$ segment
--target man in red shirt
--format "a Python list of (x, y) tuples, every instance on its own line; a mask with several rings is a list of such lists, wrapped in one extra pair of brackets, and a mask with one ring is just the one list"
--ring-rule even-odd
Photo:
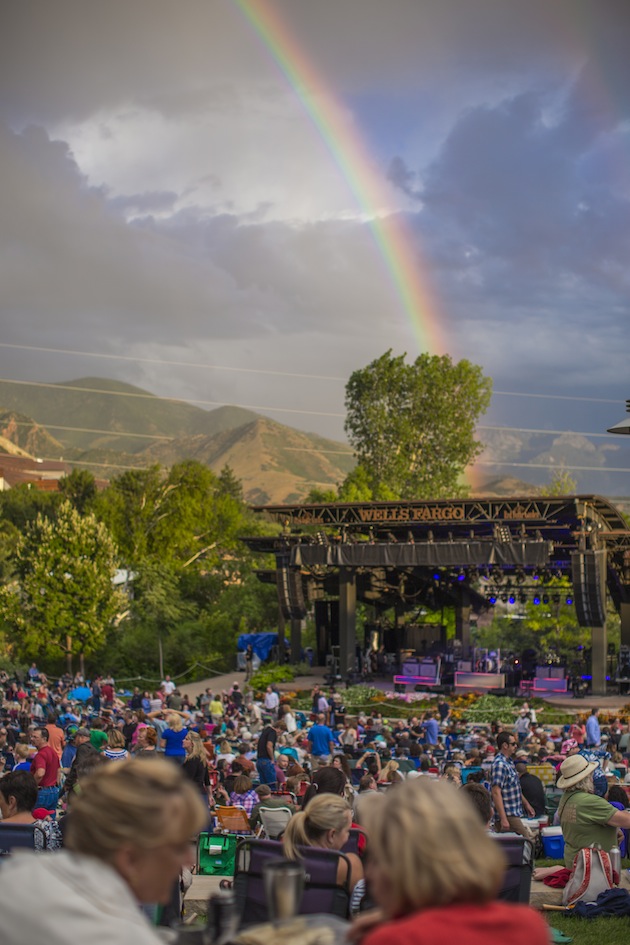
[(48, 743), (49, 737), (48, 729), (42, 727), (34, 730), (31, 736), (32, 743), (38, 750), (31, 763), (31, 771), (38, 785), (37, 807), (52, 811), (56, 810), (59, 794), (59, 789), (57, 785), (57, 779), (60, 766), (60, 759)]

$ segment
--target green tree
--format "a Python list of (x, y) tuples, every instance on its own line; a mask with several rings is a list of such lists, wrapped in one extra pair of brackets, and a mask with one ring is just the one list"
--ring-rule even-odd
[(95, 477), (91, 472), (81, 469), (74, 469), (69, 475), (62, 478), (59, 482), (59, 490), (64, 497), (82, 514), (92, 507), (97, 493), (97, 489)]
[[(453, 363), (449, 356), (434, 356), (424, 353), (411, 364), (405, 363), (405, 355), (394, 357), (390, 350), (367, 366), (352, 373), (346, 388), (347, 417), (345, 427), (374, 499), (431, 499), (458, 496), (466, 492), (460, 481), (463, 472), (481, 451), (482, 446), (475, 438), (475, 424), (490, 404), (491, 382), (478, 367), (466, 360)], [(362, 474), (355, 469), (353, 476), (360, 482)]]
[(116, 570), (116, 550), (112, 539), (105, 526), (90, 514), (82, 516), (66, 501), (60, 507), (55, 521), (40, 516), (26, 530), (18, 545), (15, 581), (0, 589), (0, 613), (8, 624), (10, 637), (18, 652), (28, 658), (46, 656), (57, 657), (63, 652), (85, 656), (102, 645), (108, 630), (123, 604), (122, 595), (114, 588), (113, 580)]
[(40, 515), (53, 518), (62, 499), (58, 492), (45, 492), (35, 488), (30, 483), (16, 486), (5, 492), (0, 492), (0, 517), (14, 525), (21, 532)]
[(564, 467), (554, 471), (550, 482), (547, 486), (543, 486), (540, 490), (540, 495), (549, 497), (558, 496), (565, 496), (575, 494), (577, 487), (576, 481)]

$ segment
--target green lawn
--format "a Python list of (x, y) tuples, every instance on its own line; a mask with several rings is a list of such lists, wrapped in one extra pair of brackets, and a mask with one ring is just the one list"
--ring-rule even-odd
[(558, 913), (544, 914), (551, 928), (557, 929), (573, 939), (573, 945), (627, 945), (630, 940), (630, 918), (604, 917), (593, 919), (574, 918)]
[[(556, 929), (573, 938), (573, 945), (630, 945), (630, 917), (603, 917), (595, 919), (584, 919), (570, 916), (556, 912), (543, 913), (550, 927)], [(538, 858), (535, 866), (541, 866), (563, 865), (561, 861), (548, 858)], [(622, 862), (622, 870), (630, 868), (630, 861), (627, 857)]]

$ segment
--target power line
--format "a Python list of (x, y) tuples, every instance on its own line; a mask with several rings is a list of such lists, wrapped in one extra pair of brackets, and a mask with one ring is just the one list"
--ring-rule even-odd
[[(44, 423), (37, 424), (47, 430), (62, 430), (72, 432), (103, 434), (113, 438), (124, 437), (154, 439), (165, 441), (171, 441), (175, 438), (167, 435), (138, 433), (87, 428), (65, 426), (56, 424)], [(25, 421), (13, 421), (15, 426), (31, 427), (32, 423)]]
[[(40, 425), (47, 430), (58, 430), (73, 432), (97, 434), (113, 438), (127, 437), (133, 439), (150, 439), (165, 442), (173, 442), (178, 438), (165, 434), (150, 434), (60, 425), (46, 422)], [(590, 438), (613, 438), (614, 434), (604, 433), (595, 433), (583, 431), (538, 429), (534, 428), (519, 428), (503, 426), (479, 425), (477, 430), (490, 430), (517, 433), (528, 433), (544, 435), (572, 435)], [(355, 455), (353, 450), (337, 450), (319, 449), (315, 447), (278, 447), (285, 451), (314, 452), (335, 455)], [(13, 421), (15, 426), (30, 427), (31, 423), (27, 421)], [(240, 407), (237, 403), (235, 406)]]
[(156, 403), (161, 402), (187, 406), (194, 404), (213, 407), (234, 406), (254, 411), (263, 410), (274, 412), (327, 417), (343, 418), (346, 414), (261, 405), (229, 404), (192, 398), (185, 399), (164, 397), (148, 393), (105, 390), (95, 388), (81, 387), (45, 382), (24, 381), (5, 378), (0, 378), (0, 383), (10, 384), (58, 390), (64, 390), (81, 393), (94, 393), (103, 395), (142, 399), (147, 399)]
[[(182, 361), (173, 359), (151, 358), (127, 355), (117, 355), (71, 349), (0, 342), (0, 348), (19, 350), (37, 351), (47, 353), (62, 354), (107, 360), (186, 367), (229, 372), (258, 374), (272, 376), (331, 381), (346, 383), (347, 377), (273, 370), (269, 369), (210, 364), (199, 362)], [(608, 404), (619, 404), (618, 400), (571, 395), (549, 394), (533, 392), (501, 391), (494, 390), (493, 395), (516, 397), (524, 397)], [(187, 401), (197, 403), (204, 403), (204, 401)], [(283, 408), (263, 408), (282, 410)]]
[(550, 435), (567, 435), (582, 436), (592, 438), (599, 437), (619, 439), (615, 434), (603, 433), (595, 433), (566, 430), (557, 430), (526, 428), (519, 428), (503, 426), (479, 425), (477, 430), (489, 430), (511, 432)]
[(480, 465), (494, 467), (516, 467), (538, 469), (553, 469), (559, 472), (570, 471), (589, 471), (607, 473), (611, 472), (630, 473), (630, 468), (581, 466), (567, 465), (560, 463), (552, 463), (544, 464), (523, 462), (525, 463), (502, 461), (476, 461), (474, 465)]
[(80, 351), (74, 349), (58, 348), (31, 345), (4, 343), (0, 343), (1, 348), (36, 351), (50, 353), (71, 355), (117, 361), (174, 366), (231, 372), (236, 372), (321, 380), (345, 382), (348, 378), (316, 374), (281, 371), (268, 369), (229, 366), (168, 359), (151, 358), (123, 355), (115, 355), (96, 352)]

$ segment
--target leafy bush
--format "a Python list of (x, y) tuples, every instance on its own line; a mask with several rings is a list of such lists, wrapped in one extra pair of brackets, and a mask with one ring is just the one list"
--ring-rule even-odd
[(293, 681), (297, 674), (296, 668), (288, 664), (280, 666), (274, 665), (267, 666), (263, 665), (252, 677), (250, 681), (251, 687), (255, 690), (265, 690), (267, 686), (280, 683)]

